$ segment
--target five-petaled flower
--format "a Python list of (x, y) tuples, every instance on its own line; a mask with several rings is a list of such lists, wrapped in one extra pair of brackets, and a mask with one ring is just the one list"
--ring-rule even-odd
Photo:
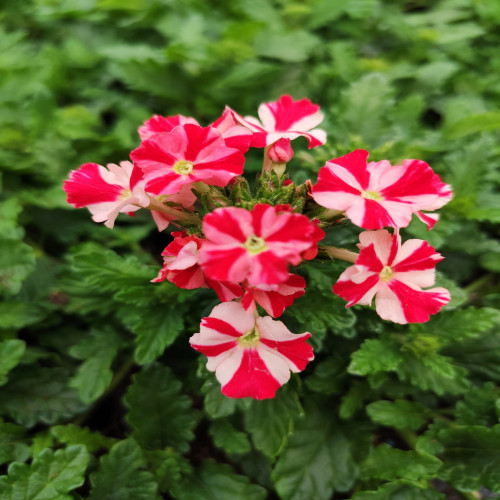
[(108, 164), (107, 168), (95, 163), (87, 163), (82, 165), (76, 170), (70, 172), (69, 179), (64, 182), (63, 188), (67, 194), (67, 202), (76, 208), (87, 207), (92, 215), (92, 219), (96, 222), (104, 222), (106, 227), (113, 228), (115, 220), (119, 213), (132, 213), (150, 204), (150, 199), (144, 190), (144, 182), (142, 178), (142, 172), (130, 162), (124, 160), (120, 165)]
[(426, 162), (418, 160), (406, 160), (400, 165), (393, 166), (386, 160), (367, 163), (368, 152), (364, 150), (356, 150), (346, 155), (329, 161), (319, 171), (317, 184), (313, 186), (312, 196), (319, 205), (334, 210), (345, 211), (347, 217), (355, 224), (366, 229), (380, 229), (384, 227), (402, 228), (409, 224), (414, 212), (431, 228), (438, 219), (434, 214), (428, 215), (420, 212), (437, 210), (452, 199), (451, 187), (443, 183)]
[(429, 320), (429, 316), (438, 312), (450, 299), (450, 294), (446, 289), (439, 287), (422, 290), (435, 284), (435, 265), (443, 259), (425, 240), (411, 239), (402, 244), (398, 232), (392, 235), (386, 229), (376, 231), (365, 231), (360, 234), (360, 253), (354, 265), (344, 271), (333, 288), (333, 292), (348, 301), (347, 307), (357, 304), (370, 305), (374, 296), (376, 309), (380, 317), (400, 324), (425, 322)]
[(242, 117), (233, 111), (236, 120), (253, 132), (251, 147), (263, 147), (268, 146), (283, 138), (292, 140), (302, 136), (306, 138), (310, 148), (323, 145), (326, 141), (326, 131), (314, 127), (320, 124), (324, 117), (323, 113), (319, 110), (319, 106), (306, 99), (294, 101), (290, 95), (282, 95), (278, 101), (264, 103), (259, 106), (258, 113), (260, 120), (250, 116)]
[(301, 372), (314, 357), (312, 347), (305, 341), (310, 337), (310, 333), (292, 334), (281, 321), (276, 321), (269, 317), (256, 317), (244, 309), (240, 303), (228, 302), (216, 306), (208, 317), (202, 319), (199, 333), (195, 333), (190, 339), (191, 346), (208, 357), (207, 369), (214, 372), (222, 387), (222, 393), (229, 397), (236, 398), (249, 397), (257, 399), (274, 398), (277, 389), (289, 380), (291, 372)]
[(318, 240), (324, 238), (324, 232), (315, 225), (304, 215), (281, 210), (281, 208), (265, 204), (257, 204), (251, 211), (235, 207), (219, 208), (206, 215), (203, 220), (203, 232), (207, 240), (200, 249), (200, 260), (206, 275), (213, 279), (238, 283), (246, 281), (252, 286), (280, 284), (289, 277), (288, 264), (297, 265), (302, 261), (304, 252), (313, 259)]
[(233, 178), (243, 173), (243, 167), (245, 159), (243, 153), (238, 149), (227, 146), (221, 134), (214, 127), (203, 127), (190, 123), (174, 127), (170, 132), (158, 132), (142, 142), (140, 146), (131, 153), (131, 157), (139, 168), (143, 170), (146, 183), (146, 190), (157, 195), (164, 194), (177, 194), (184, 185), (199, 182), (217, 186), (224, 186)]

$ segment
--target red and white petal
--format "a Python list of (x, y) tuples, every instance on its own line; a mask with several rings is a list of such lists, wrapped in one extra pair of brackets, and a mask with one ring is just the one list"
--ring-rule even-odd
[(211, 126), (217, 129), (220, 133), (225, 142), (226, 146), (240, 150), (242, 153), (246, 153), (249, 149), (252, 138), (252, 132), (247, 128), (239, 124), (234, 117), (234, 113), (227, 105), (221, 117), (214, 122)]
[(251, 213), (243, 208), (231, 207), (217, 209), (204, 217), (203, 222), (203, 232), (207, 240), (215, 242), (219, 245), (228, 245), (242, 244), (246, 241), (247, 237), (252, 234), (253, 229), (252, 222), (253, 222)]
[(430, 231), (438, 221), (440, 216), (438, 215), (440, 214), (430, 214), (419, 211), (417, 211), (416, 214), (419, 219), (424, 223), (428, 226), (427, 227), (428, 231)]
[(449, 302), (450, 298), (449, 292), (445, 288), (438, 287), (427, 290), (420, 290), (417, 286), (413, 287), (396, 279), (387, 282), (387, 286), (380, 290), (375, 299), (376, 311), (382, 319), (387, 319), (400, 324), (425, 322), (429, 320), (430, 315), (438, 313), (441, 308)]
[(357, 283), (356, 277), (360, 272), (356, 266), (349, 266), (340, 276), (338, 281), (332, 288), (333, 293), (348, 301), (346, 307), (350, 307), (355, 304), (358, 303), (362, 305), (370, 305), (373, 298), (380, 288), (380, 278), (378, 273), (363, 274), (364, 280)]
[(305, 341), (312, 336), (309, 332), (301, 334), (293, 334), (288, 329), (281, 321), (274, 320), (268, 316), (256, 318), (256, 323), (261, 336), (261, 340), (258, 349), (266, 364), (277, 380), (280, 380), (279, 374), (283, 373), (282, 362), (284, 361), (288, 369), (294, 372), (302, 371), (314, 357), (312, 347)]
[(411, 239), (402, 244), (398, 253), (391, 265), (395, 272), (404, 272), (418, 270), (434, 269), (437, 263), (445, 259), (442, 255), (435, 251), (435, 249), (424, 240), (415, 239)]
[(116, 182), (110, 183), (105, 179), (109, 177), (109, 171), (102, 166), (95, 163), (87, 163), (82, 165), (76, 170), (70, 172), (69, 179), (64, 182), (63, 188), (67, 194), (67, 202), (76, 208), (81, 208), (100, 203), (110, 202), (114, 202), (119, 199), (124, 189), (128, 189), (128, 182), (126, 186)]
[(400, 241), (398, 235), (391, 235), (388, 230), (382, 229), (383, 230), (361, 232), (359, 236), (360, 244), (359, 242), (358, 247), (361, 251), (368, 246), (373, 245), (376, 256), (382, 265), (386, 265), (393, 260), (395, 255), (398, 253)]
[(164, 117), (159, 115), (155, 115), (146, 121), (145, 121), (143, 125), (139, 127), (138, 132), (141, 140), (145, 140), (157, 133), (164, 132), (169, 132), (177, 126), (187, 124), (189, 123), (198, 125), (198, 122), (194, 118), (181, 115), (177, 115), (168, 117)]
[(241, 297), (243, 293), (243, 290), (239, 284), (229, 282), (213, 280), (207, 277), (205, 277), (208, 287), (214, 290), (219, 298), (223, 302), (228, 302), (233, 300), (233, 299)]

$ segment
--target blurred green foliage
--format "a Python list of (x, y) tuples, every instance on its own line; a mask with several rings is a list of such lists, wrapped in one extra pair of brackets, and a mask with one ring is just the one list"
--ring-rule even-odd
[[(0, 295), (0, 499), (50, 500), (69, 499), (248, 499), (321, 500), (351, 498), (358, 500), (469, 498), (483, 486), (499, 494), (500, 442), (500, 256), (500, 3), (496, 0), (73, 0), (3, 0), (0, 15)], [(151, 284), (169, 235), (157, 232), (147, 215), (120, 219), (113, 232), (92, 222), (87, 212), (67, 206), (61, 185), (70, 170), (85, 162), (121, 162), (138, 143), (137, 127), (154, 113), (192, 115), (205, 125), (217, 118), (226, 104), (243, 114), (255, 115), (258, 104), (276, 99), (285, 92), (321, 104), (329, 139), (326, 147), (306, 152), (303, 139), (289, 173), (298, 182), (313, 178), (323, 162), (360, 146), (369, 150), (373, 160), (415, 158), (427, 161), (454, 189), (456, 195), (431, 233), (417, 220), (406, 231), (406, 236), (427, 239), (446, 256), (438, 281), (451, 290), (454, 302), (427, 324), (402, 327), (381, 321), (372, 311), (358, 307), (348, 311), (329, 289), (345, 266), (324, 262), (307, 263), (300, 272), (308, 279), (308, 291), (282, 318), (293, 332), (311, 331), (317, 360), (270, 401), (234, 401), (221, 396), (219, 386), (186, 341), (217, 301), (212, 291), (182, 291), (167, 283)], [(344, 227), (328, 236), (331, 244), (347, 247), (355, 242), (355, 233)], [(258, 172), (260, 151), (247, 160), (247, 171)]]

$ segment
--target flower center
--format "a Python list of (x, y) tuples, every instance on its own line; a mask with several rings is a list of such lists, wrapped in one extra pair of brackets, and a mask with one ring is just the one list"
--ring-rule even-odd
[(121, 193), (119, 197), (119, 200), (124, 200), (130, 197), (131, 197), (132, 194), (130, 189), (124, 189)]
[(192, 162), (184, 160), (180, 160), (175, 163), (175, 164), (173, 168), (175, 172), (182, 175), (186, 175), (190, 174), (193, 170), (194, 169), (194, 165)]
[(237, 339), (239, 344), (243, 347), (253, 347), (257, 345), (260, 341), (260, 333), (256, 326), (254, 328)]
[(388, 281), (392, 278), (393, 274), (393, 271), (391, 267), (386, 265), (387, 266), (384, 266), (379, 275), (380, 279), (384, 281)]
[(254, 235), (249, 236), (244, 244), (245, 249), (249, 252), (253, 254), (257, 254), (262, 252), (267, 249), (265, 241), (262, 237), (258, 237)]
[(370, 200), (374, 200), (377, 201), (383, 199), (383, 197), (378, 192), (374, 191), (361, 191), (361, 196), (366, 199)]

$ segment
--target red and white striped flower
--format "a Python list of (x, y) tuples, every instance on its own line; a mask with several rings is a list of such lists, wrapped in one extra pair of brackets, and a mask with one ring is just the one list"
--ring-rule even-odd
[(161, 255), (164, 257), (164, 264), (157, 277), (151, 282), (160, 282), (166, 280), (170, 281), (180, 288), (188, 289), (205, 288), (213, 288), (221, 301), (229, 301), (241, 296), (243, 291), (239, 285), (235, 283), (220, 282), (207, 278), (200, 266), (198, 254), (204, 240), (194, 235), (188, 236), (184, 230), (183, 232), (171, 232), (174, 239), (164, 250)]
[(396, 228), (405, 227), (410, 223), (413, 213), (417, 213), (420, 218), (431, 228), (437, 220), (437, 216), (433, 214), (424, 214), (420, 211), (432, 211), (438, 209), (451, 200), (452, 191), (450, 186), (442, 182), (438, 175), (434, 173), (428, 164), (419, 160), (406, 160), (400, 165), (393, 166), (386, 160), (367, 163), (368, 152), (364, 150), (356, 150), (346, 155), (329, 161), (320, 169), (317, 184), (313, 186), (312, 195), (317, 204), (330, 209), (344, 211), (347, 217), (355, 224), (366, 229), (379, 229), (387, 226)]
[(249, 397), (260, 400), (274, 397), (277, 389), (289, 380), (291, 372), (301, 372), (314, 357), (312, 348), (306, 341), (311, 335), (310, 333), (292, 334), (281, 321), (276, 321), (269, 317), (257, 317), (246, 311), (240, 303), (229, 302), (217, 305), (208, 317), (202, 319), (199, 333), (194, 334), (190, 339), (192, 347), (208, 357), (207, 369), (214, 372), (222, 387), (222, 393), (229, 397), (236, 398)]
[(344, 271), (333, 288), (333, 292), (348, 301), (347, 308), (355, 304), (370, 305), (374, 296), (376, 309), (380, 317), (400, 324), (425, 322), (429, 320), (429, 316), (438, 312), (450, 299), (450, 294), (446, 289), (439, 287), (422, 290), (435, 284), (435, 265), (443, 259), (425, 240), (411, 239), (401, 245), (401, 239), (397, 231), (393, 236), (386, 230), (361, 232), (360, 237), (360, 253), (354, 265)]
[(138, 128), (138, 132), (141, 140), (145, 140), (160, 132), (171, 132), (176, 126), (188, 124), (194, 124), (199, 125), (196, 119), (190, 117), (186, 117), (182, 115), (177, 115), (166, 117), (159, 115), (155, 115), (144, 122), (143, 125)]
[(257, 302), (271, 316), (275, 318), (281, 316), (286, 308), (292, 305), (293, 301), (305, 293), (305, 288), (306, 284), (305, 279), (298, 275), (290, 274), (284, 282), (277, 285), (270, 285), (266, 286), (262, 285), (258, 287), (246, 285), (243, 286), (245, 292), (240, 302), (247, 311), (255, 311)]
[(307, 99), (294, 101), (290, 95), (282, 95), (278, 101), (264, 103), (259, 106), (258, 113), (260, 120), (249, 116), (244, 118), (233, 111), (236, 120), (253, 132), (251, 147), (263, 147), (268, 146), (283, 138), (294, 140), (301, 135), (306, 138), (311, 148), (326, 144), (326, 131), (314, 127), (323, 121), (324, 116), (317, 106)]
[(200, 261), (207, 276), (215, 280), (243, 283), (246, 279), (250, 286), (271, 285), (282, 283), (289, 277), (288, 264), (299, 265), (305, 252), (310, 259), (314, 257), (318, 241), (324, 237), (324, 232), (315, 225), (304, 215), (293, 213), (265, 204), (258, 204), (250, 211), (242, 208), (232, 207), (219, 208), (206, 215), (203, 220), (203, 232), (207, 240), (200, 251)]
[(218, 130), (223, 138), (227, 146), (238, 149), (243, 153), (246, 153), (249, 149), (252, 138), (252, 132), (247, 128), (241, 125), (237, 122), (231, 109), (226, 107), (221, 117), (211, 124), (211, 126)]
[(143, 170), (147, 190), (157, 195), (164, 194), (177, 194), (184, 185), (200, 181), (210, 185), (224, 186), (233, 178), (243, 173), (243, 169), (245, 158), (241, 151), (227, 146), (220, 133), (212, 127), (202, 127), (196, 124), (188, 123), (174, 128), (169, 132), (159, 132), (142, 142), (140, 146), (131, 153), (131, 157), (137, 165)]
[(142, 207), (147, 207), (150, 203), (150, 199), (144, 190), (144, 183), (141, 170), (133, 166), (132, 162), (124, 161), (120, 165), (108, 164), (107, 168), (95, 163), (87, 163), (82, 165), (76, 170), (70, 172), (69, 179), (64, 182), (63, 188), (67, 194), (67, 202), (76, 208), (87, 207), (92, 215), (92, 219), (96, 222), (104, 222), (107, 227), (112, 228), (119, 213), (129, 213), (137, 211)]

